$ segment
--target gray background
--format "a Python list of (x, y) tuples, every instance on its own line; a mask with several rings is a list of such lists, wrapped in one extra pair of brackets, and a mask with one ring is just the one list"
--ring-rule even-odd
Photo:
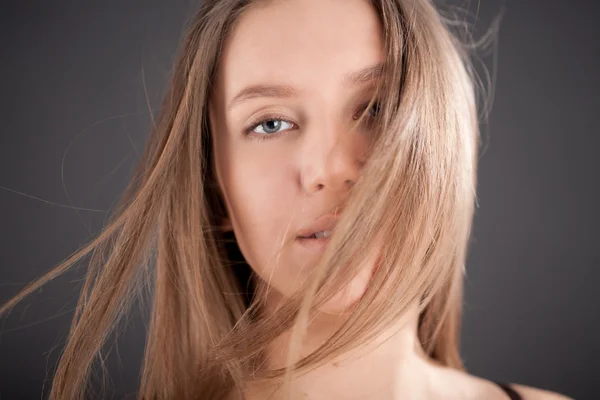
[[(488, 125), (484, 126), (487, 148), (480, 160), (479, 202), (468, 269), (462, 354), (471, 373), (499, 381), (517, 382), (559, 391), (580, 399), (600, 399), (600, 339), (598, 227), (599, 217), (598, 162), (599, 48), (599, 2), (589, 1), (480, 1), (476, 29), (480, 34), (504, 8), (496, 54), (483, 57), (496, 78), (495, 101)], [(106, 2), (29, 0), (0, 3), (0, 111), (2, 132), (0, 136), (0, 301), (6, 300), (28, 282), (64, 258), (101, 228), (106, 212), (74, 210), (70, 206), (108, 211), (124, 187), (147, 136), (150, 123), (143, 81), (152, 109), (157, 110), (182, 27), (198, 3), (190, 0)], [(84, 269), (80, 268), (51, 283), (19, 305), (0, 325), (0, 399), (34, 399), (47, 392), (52, 369), (62, 347)], [(135, 311), (108, 361), (116, 399), (135, 390), (143, 341), (144, 317)]]

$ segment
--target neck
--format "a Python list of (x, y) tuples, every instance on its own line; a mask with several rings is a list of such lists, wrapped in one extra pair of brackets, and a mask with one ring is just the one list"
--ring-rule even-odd
[[(300, 393), (307, 398), (382, 398), (398, 398), (409, 399), (413, 396), (422, 396), (427, 393), (429, 378), (433, 365), (423, 351), (417, 336), (418, 312), (415, 304), (405, 314), (403, 318), (380, 334), (371, 342), (362, 347), (339, 355), (325, 364), (305, 374), (295, 376), (292, 386), (293, 393)], [(341, 323), (340, 316), (321, 313), (310, 322), (300, 350), (300, 358), (313, 352), (331, 336)], [(265, 367), (272, 369), (285, 367), (287, 363), (287, 350), (290, 342), (291, 332), (286, 332), (271, 343), (265, 351)], [(273, 302), (268, 301), (266, 311), (269, 312), (268, 304)]]

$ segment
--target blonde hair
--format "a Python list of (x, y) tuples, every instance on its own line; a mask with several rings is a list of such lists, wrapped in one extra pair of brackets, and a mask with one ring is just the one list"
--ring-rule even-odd
[[(373, 127), (377, 135), (371, 153), (315, 274), (271, 316), (260, 315), (261, 291), (248, 298), (243, 294), (245, 283), (231, 267), (235, 262), (218, 227), (225, 210), (215, 182), (208, 107), (214, 77), (224, 39), (242, 13), (257, 1), (241, 0), (204, 0), (187, 32), (160, 113), (136, 173), (113, 217), (99, 236), (18, 294), (0, 309), (3, 314), (28, 295), (90, 254), (89, 269), (50, 393), (50, 399), (85, 398), (93, 362), (99, 359), (103, 344), (136, 299), (142, 299), (146, 289), (152, 302), (139, 399), (220, 398), (248, 379), (290, 379), (293, 372), (307, 371), (367, 341), (402, 315), (415, 300), (421, 305), (417, 337), (429, 358), (452, 368), (463, 368), (459, 353), (459, 333), (462, 303), (462, 280), (476, 197), (476, 169), (479, 139), (476, 80), (467, 50), (430, 0), (371, 0), (382, 22), (385, 46), (385, 63), (376, 95), (382, 107)], [(318, 350), (289, 367), (256, 375), (255, 366), (267, 344), (286, 330), (293, 329), (292, 353), (312, 313), (360, 269), (363, 255), (378, 237), (386, 238), (381, 245), (382, 260), (365, 294), (342, 327)], [(347, 265), (342, 273), (336, 266)]]

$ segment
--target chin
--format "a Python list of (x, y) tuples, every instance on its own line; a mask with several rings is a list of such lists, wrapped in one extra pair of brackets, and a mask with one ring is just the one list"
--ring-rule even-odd
[(338, 292), (322, 306), (318, 310), (327, 314), (340, 314), (349, 313), (359, 302), (362, 298), (369, 284), (372, 274), (372, 268), (364, 268), (346, 287)]

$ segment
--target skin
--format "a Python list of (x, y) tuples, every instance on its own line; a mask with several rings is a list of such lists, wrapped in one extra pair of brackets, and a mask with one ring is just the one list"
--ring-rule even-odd
[[(288, 0), (262, 3), (252, 8), (241, 17), (225, 44), (209, 109), (213, 140), (217, 180), (221, 188), (229, 215), (223, 226), (234, 230), (241, 251), (254, 272), (269, 285), (267, 312), (283, 296), (289, 295), (318, 259), (320, 251), (300, 245), (296, 239), (298, 230), (344, 203), (352, 186), (359, 179), (366, 154), (373, 138), (367, 127), (351, 133), (350, 128), (374, 92), (375, 81), (354, 85), (345, 85), (342, 78), (348, 74), (383, 62), (381, 25), (376, 12), (366, 0)], [(418, 315), (414, 306), (397, 325), (384, 332), (373, 344), (357, 354), (346, 355), (299, 378), (294, 385), (294, 398), (313, 399), (506, 399), (507, 395), (491, 382), (434, 364), (423, 353), (416, 335)], [(311, 324), (301, 354), (306, 355), (316, 348), (340, 323), (338, 312), (346, 309), (363, 295), (376, 263), (377, 253), (373, 252), (363, 270), (325, 306), (322, 313)], [(285, 84), (295, 89), (295, 94), (286, 98), (256, 97), (229, 106), (241, 89), (257, 84)], [(268, 348), (266, 367), (283, 367), (288, 337), (284, 334)], [(264, 399), (267, 389), (247, 384), (245, 399)], [(558, 399), (563, 398), (527, 387), (527, 399)], [(253, 123), (264, 119), (271, 121), (258, 125)]]
[[(311, 266), (318, 260), (319, 252), (296, 243), (297, 232), (316, 219), (342, 205), (352, 186), (359, 178), (361, 166), (372, 137), (367, 129), (349, 133), (351, 126), (374, 92), (375, 81), (359, 85), (343, 85), (341, 76), (380, 63), (382, 44), (377, 19), (359, 17), (357, 13), (370, 11), (364, 4), (343, 11), (346, 16), (360, 25), (341, 31), (329, 16), (334, 11), (326, 7), (319, 13), (296, 2), (280, 2), (271, 6), (254, 8), (239, 20), (239, 26), (228, 39), (219, 70), (212, 111), (217, 125), (214, 137), (216, 171), (230, 215), (230, 221), (242, 253), (255, 272), (277, 292), (274, 296), (291, 294)], [(299, 95), (285, 99), (255, 98), (240, 102), (230, 109), (229, 105), (238, 92), (253, 84), (286, 84), (294, 87)], [(372, 263), (326, 306), (330, 311), (341, 311), (363, 294), (374, 264)], [(278, 133), (264, 133), (275, 124), (259, 125), (246, 137), (244, 130), (251, 122), (276, 113), (280, 125)], [(302, 28), (290, 26), (290, 15)]]

